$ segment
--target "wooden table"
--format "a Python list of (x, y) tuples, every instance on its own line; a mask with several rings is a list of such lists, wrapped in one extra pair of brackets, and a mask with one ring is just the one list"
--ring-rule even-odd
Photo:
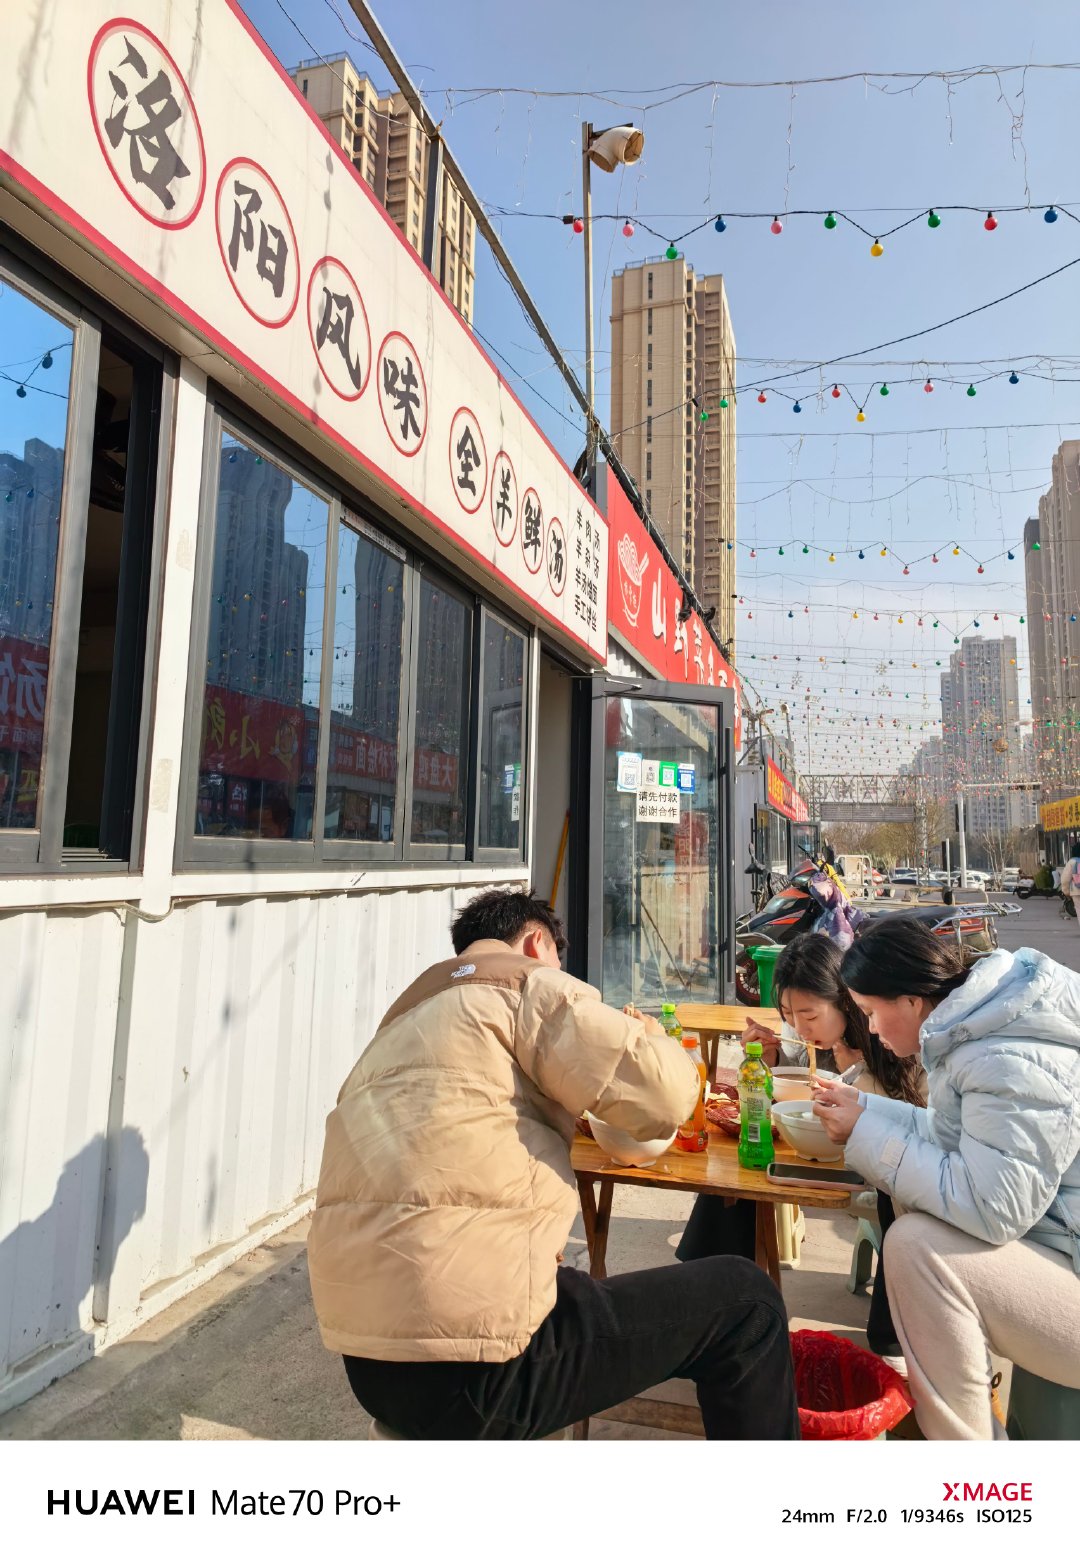
[[(708, 1153), (690, 1153), (672, 1148), (648, 1168), (627, 1168), (613, 1162), (594, 1140), (578, 1134), (572, 1146), (572, 1164), (576, 1177), (590, 1259), (590, 1274), (596, 1278), (606, 1277), (606, 1252), (615, 1184), (629, 1184), (725, 1198), (729, 1204), (738, 1198), (755, 1201), (756, 1214), (755, 1260), (780, 1286), (780, 1276), (775, 1207), (797, 1198), (799, 1205), (841, 1210), (848, 1206), (851, 1192), (807, 1189), (795, 1191), (769, 1183), (764, 1171), (743, 1169), (738, 1162), (736, 1141), (719, 1130), (710, 1134)], [(777, 1160), (812, 1168), (823, 1166), (802, 1159), (785, 1144), (777, 1152)], [(595, 1184), (600, 1183), (599, 1200), (595, 1192)]]
[(710, 1081), (715, 1083), (719, 1040), (720, 1036), (741, 1036), (748, 1021), (755, 1021), (776, 1032), (780, 1031), (781, 1019), (778, 1011), (770, 1008), (758, 1008), (739, 1005), (722, 1005), (686, 1003), (677, 1006), (676, 1016), (684, 1029), (700, 1033), (702, 1037)]

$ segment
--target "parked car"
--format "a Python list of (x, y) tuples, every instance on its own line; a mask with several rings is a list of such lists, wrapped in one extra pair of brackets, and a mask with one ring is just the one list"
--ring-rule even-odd
[(915, 868), (907, 866), (896, 866), (893, 870), (890, 877), (893, 884), (915, 886), (918, 882), (918, 874)]
[(1001, 871), (1000, 884), (1002, 891), (1014, 895), (1018, 890), (1021, 881), (1023, 877), (1018, 866), (1016, 867), (1006, 867)]

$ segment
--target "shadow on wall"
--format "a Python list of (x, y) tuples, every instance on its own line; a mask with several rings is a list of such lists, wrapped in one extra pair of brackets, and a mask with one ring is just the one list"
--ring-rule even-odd
[[(63, 1350), (74, 1362), (92, 1354), (92, 1337), (80, 1316), (86, 1303), (87, 1322), (95, 1285), (107, 1279), (121, 1245), (146, 1211), (149, 1157), (140, 1131), (126, 1126), (113, 1136), (96, 1135), (64, 1165), (48, 1208), (0, 1237), (0, 1392), (6, 1377), (46, 1350)], [(110, 1212), (108, 1237), (102, 1230), (103, 1209)]]

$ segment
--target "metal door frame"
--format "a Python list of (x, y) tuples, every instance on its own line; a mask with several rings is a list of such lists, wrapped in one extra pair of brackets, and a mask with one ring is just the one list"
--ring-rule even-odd
[(569, 898), (571, 944), (567, 960), (568, 969), (603, 992), (603, 879), (605, 724), (606, 702), (610, 698), (709, 706), (719, 709), (717, 741), (717, 788), (719, 809), (716, 896), (719, 999), (726, 1002), (733, 993), (735, 955), (735, 892), (734, 741), (735, 691), (724, 688), (602, 675), (573, 681), (570, 818), (572, 847)]

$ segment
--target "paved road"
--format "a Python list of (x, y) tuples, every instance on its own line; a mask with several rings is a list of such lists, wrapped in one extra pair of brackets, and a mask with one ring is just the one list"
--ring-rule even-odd
[[(1053, 959), (1080, 972), (1080, 925), (1075, 919), (1062, 919), (1059, 901), (1034, 896), (1027, 901), (1018, 903), (1023, 910), (1019, 917), (998, 920), (999, 943), (1005, 948), (1014, 950), (1022, 946), (1030, 946), (1042, 951)], [(1013, 898), (1001, 898), (1009, 902)]]

